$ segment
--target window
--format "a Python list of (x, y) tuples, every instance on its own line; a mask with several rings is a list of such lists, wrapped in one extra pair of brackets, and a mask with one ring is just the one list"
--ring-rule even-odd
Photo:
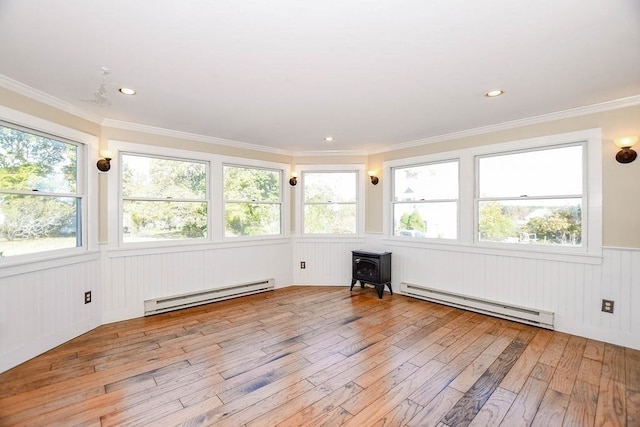
[(478, 215), (477, 234), (479, 242), (491, 242), (579, 247), (582, 243), (582, 224), (584, 187), (583, 182), (583, 145), (579, 144), (528, 151), (477, 157), (478, 180), (477, 195), (477, 209)]
[(207, 237), (208, 217), (207, 163), (171, 158), (154, 157), (123, 153), (121, 157), (122, 167), (122, 238), (124, 242), (157, 241), (183, 239), (203, 239)]
[(83, 145), (62, 140), (59, 138), (12, 126), (0, 124), (0, 257), (28, 254), (82, 246), (82, 224), (83, 196), (78, 176), (78, 162)]
[(458, 226), (458, 161), (447, 161), (435, 163), (392, 168), (393, 186), (392, 206), (393, 218), (393, 235), (403, 237), (449, 239), (456, 239)]
[(315, 172), (304, 171), (303, 176), (303, 225), (305, 234), (356, 234), (358, 230), (358, 173), (354, 171), (329, 171)]
[[(494, 254), (526, 258), (564, 260), (572, 262), (599, 263), (602, 255), (602, 137), (600, 129), (587, 129), (578, 131), (441, 152), (416, 157), (386, 161), (383, 165), (392, 181), (385, 188), (383, 223), (386, 236), (393, 238), (388, 243), (392, 245), (420, 245), (437, 248), (445, 244), (448, 250), (473, 253)], [(438, 227), (452, 232), (429, 230), (439, 221)], [(428, 239), (422, 236), (441, 238)]]
[(225, 237), (280, 235), (282, 226), (281, 171), (275, 170), (228, 165), (223, 165), (225, 225)]

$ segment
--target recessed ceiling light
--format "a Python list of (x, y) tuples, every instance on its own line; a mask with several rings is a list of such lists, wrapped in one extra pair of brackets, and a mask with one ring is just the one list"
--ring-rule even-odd
[(496, 97), (501, 95), (505, 93), (504, 92), (503, 90), (493, 90), (486, 93), (485, 94), (486, 97)]
[(136, 91), (135, 90), (130, 88), (123, 87), (118, 90), (123, 94), (128, 95), (135, 95), (136, 93)]
[(329, 136), (328, 136), (323, 139), (327, 142), (331, 142), (335, 139), (333, 137)]

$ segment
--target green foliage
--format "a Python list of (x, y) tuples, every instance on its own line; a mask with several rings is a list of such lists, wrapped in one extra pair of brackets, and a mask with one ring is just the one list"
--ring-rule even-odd
[(411, 230), (426, 231), (424, 221), (417, 209), (410, 214), (405, 213), (401, 216), (400, 221), (400, 229)]
[(480, 213), (480, 219), (478, 229), (481, 239), (487, 241), (503, 241), (510, 237), (517, 236), (516, 225), (512, 216), (507, 214), (503, 206), (496, 202), (487, 202), (482, 205)]
[(3, 221), (0, 225), (0, 235), (10, 241), (17, 239), (32, 239), (57, 235), (63, 226), (72, 224), (76, 214), (74, 199), (15, 195), (6, 195), (0, 201), (0, 206), (2, 207)]
[(581, 225), (580, 221), (581, 215), (581, 208), (564, 207), (564, 208), (551, 210), (547, 215), (531, 218), (526, 226), (526, 230), (531, 234), (535, 234), (538, 241), (542, 240), (549, 243), (564, 244), (570, 243), (579, 245), (581, 236)]
[(280, 233), (280, 173), (272, 170), (231, 166), (224, 166), (224, 191), (226, 235), (231, 236), (260, 235), (272, 235)]
[(31, 134), (10, 128), (0, 126), (0, 188), (16, 190), (34, 190), (54, 192), (75, 192), (77, 147), (74, 145)]
[(206, 169), (204, 164), (194, 162), (126, 155), (123, 158), (123, 193), (125, 197), (187, 199), (204, 199), (206, 194)]
[(123, 205), (125, 232), (144, 237), (172, 239), (170, 238), (202, 238), (206, 236), (207, 226), (207, 212), (206, 203), (194, 202), (164, 201), (125, 201)]
[(159, 158), (125, 155), (123, 159), (123, 193), (126, 198), (139, 198), (151, 200), (126, 200), (123, 206), (125, 233), (132, 233), (138, 237), (167, 239), (178, 238), (202, 238), (206, 236), (207, 228), (207, 204), (191, 200), (205, 200), (207, 184), (206, 169), (204, 163)]
[(224, 198), (228, 201), (280, 202), (280, 175), (278, 171), (254, 168), (246, 168), (234, 166), (224, 166)]
[(548, 207), (525, 205), (510, 205), (504, 206), (497, 202), (487, 202), (482, 204), (480, 214), (479, 231), (482, 240), (501, 242), (516, 239), (521, 242), (534, 242), (538, 244), (581, 244), (581, 207)]
[(311, 234), (356, 234), (357, 215), (356, 198), (356, 174), (351, 172), (314, 172), (305, 174), (304, 190), (304, 233)]
[(304, 232), (310, 234), (352, 234), (356, 233), (356, 209), (355, 205), (349, 204), (313, 204), (305, 206), (304, 225)]
[(65, 143), (0, 125), (0, 189), (16, 191), (33, 191), (35, 195), (5, 194), (0, 198), (0, 212), (2, 220), (0, 227), (0, 235), (8, 240), (25, 239), (34, 239), (59, 235), (62, 227), (69, 226), (74, 227), (76, 214), (76, 199), (41, 195), (34, 192), (62, 193), (74, 193), (76, 185), (76, 170), (77, 146)]

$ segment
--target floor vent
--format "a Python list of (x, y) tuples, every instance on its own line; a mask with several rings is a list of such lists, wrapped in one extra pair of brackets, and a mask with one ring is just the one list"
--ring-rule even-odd
[(554, 329), (554, 313), (552, 312), (506, 304), (499, 302), (482, 299), (430, 288), (418, 285), (402, 282), (400, 286), (401, 293), (405, 295), (463, 309), (518, 322), (549, 329)]
[(268, 291), (274, 289), (274, 278), (261, 281), (241, 284), (191, 293), (149, 300), (144, 301), (145, 311), (145, 316), (166, 312), (228, 299)]

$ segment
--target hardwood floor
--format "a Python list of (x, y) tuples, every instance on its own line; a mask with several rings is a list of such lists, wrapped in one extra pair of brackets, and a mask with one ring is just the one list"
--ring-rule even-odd
[(640, 425), (640, 352), (575, 336), (536, 328), (388, 293), (381, 301), (372, 289), (321, 287), (294, 287), (140, 319), (104, 325), (0, 375), (0, 426), (78, 425), (95, 426), (153, 425), (284, 426), (451, 426), (526, 425), (543, 426)]

